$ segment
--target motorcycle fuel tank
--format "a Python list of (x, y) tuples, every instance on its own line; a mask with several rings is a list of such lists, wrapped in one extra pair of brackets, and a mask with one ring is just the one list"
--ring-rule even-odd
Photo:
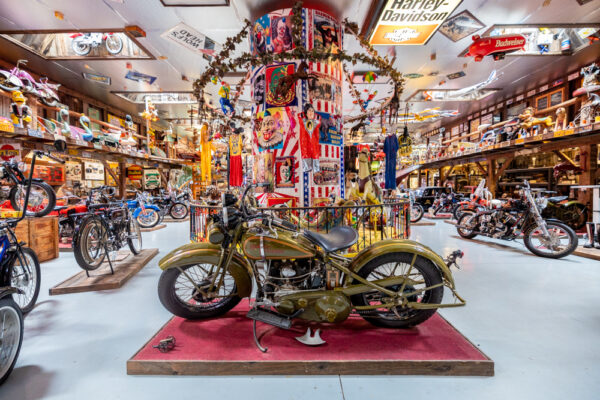
[(242, 240), (242, 248), (244, 253), (248, 258), (256, 260), (263, 259), (289, 259), (310, 258), (315, 256), (315, 248), (310, 242), (301, 236), (286, 232), (278, 232), (277, 236), (271, 234), (267, 235), (260, 235), (252, 234), (244, 236)]

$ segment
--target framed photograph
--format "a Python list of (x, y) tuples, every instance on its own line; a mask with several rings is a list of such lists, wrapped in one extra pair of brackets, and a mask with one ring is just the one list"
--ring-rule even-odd
[(277, 157), (275, 165), (276, 179), (276, 187), (281, 188), (293, 188), (295, 185), (295, 173), (294, 169), (295, 163), (295, 157)]
[(468, 11), (465, 10), (449, 18), (440, 26), (439, 31), (454, 42), (456, 42), (466, 37), (470, 36), (474, 33), (485, 27), (486, 26)]

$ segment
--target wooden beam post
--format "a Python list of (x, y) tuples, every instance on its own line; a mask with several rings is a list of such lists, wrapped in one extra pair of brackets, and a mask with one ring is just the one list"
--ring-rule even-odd
[(492, 158), (488, 160), (487, 173), (487, 181), (488, 179), (487, 185), (488, 189), (491, 193), (494, 198), (496, 194), (497, 183), (495, 173), (495, 162)]
[(125, 199), (126, 197), (126, 186), (127, 166), (124, 160), (120, 160), (119, 165), (120, 175), (118, 180), (119, 184), (119, 192), (121, 199)]
[[(598, 146), (596, 145), (586, 145), (584, 146), (580, 146), (580, 168), (584, 169), (579, 178), (579, 185), (591, 185), (595, 183), (594, 180), (595, 171), (592, 170), (598, 165), (596, 165)], [(584, 204), (591, 205), (592, 201), (592, 190), (583, 191), (585, 190), (577, 190), (577, 200)]]
[[(165, 188), (167, 188), (168, 181), (167, 177), (163, 171), (162, 172), (162, 168), (158, 168), (159, 173), (161, 177), (162, 183), (163, 183)], [(161, 186), (163, 186), (162, 184)]]
[(568, 163), (572, 166), (576, 168), (578, 168), (578, 165), (571, 159), (560, 150), (553, 150), (553, 151), (563, 162), (567, 162)]
[(483, 175), (487, 175), (488, 173), (486, 169), (482, 166), (480, 162), (476, 162), (473, 164), (475, 164), (477, 168), (481, 171)]
[[(119, 177), (117, 175), (112, 169), (106, 160), (101, 160), (102, 163), (105, 169), (118, 186), (120, 182), (120, 181)], [(122, 196), (122, 192), (120, 192), (120, 187), (117, 196), (118, 197)]]

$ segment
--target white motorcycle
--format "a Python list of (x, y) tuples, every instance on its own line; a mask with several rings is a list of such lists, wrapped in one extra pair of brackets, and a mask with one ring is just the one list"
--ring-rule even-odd
[(81, 56), (88, 55), (92, 49), (101, 46), (104, 42), (108, 52), (113, 55), (117, 55), (122, 51), (123, 45), (122, 39), (117, 34), (111, 33), (75, 33), (69, 36), (72, 38), (71, 47), (75, 53)]

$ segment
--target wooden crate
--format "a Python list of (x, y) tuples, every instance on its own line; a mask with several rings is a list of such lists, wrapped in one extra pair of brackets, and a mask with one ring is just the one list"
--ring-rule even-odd
[(59, 253), (58, 240), (58, 217), (54, 216), (47, 216), (39, 218), (26, 218), (18, 224), (15, 230), (16, 235), (19, 240), (26, 242), (26, 246), (32, 248), (36, 253), (40, 262), (50, 260), (58, 257)]

